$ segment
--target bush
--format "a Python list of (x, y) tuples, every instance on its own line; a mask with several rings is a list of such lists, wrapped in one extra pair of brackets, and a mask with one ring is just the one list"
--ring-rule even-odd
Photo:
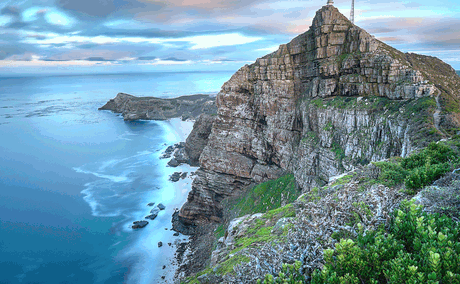
[(324, 251), (325, 264), (322, 271), (318, 271), (313, 274), (311, 283), (315, 284), (324, 283), (392, 283), (396, 284), (411, 283), (460, 283), (460, 226), (447, 217), (422, 213), (421, 207), (407, 201), (402, 203), (401, 208), (395, 212), (388, 232), (383, 231), (361, 232), (356, 241), (341, 239), (335, 246), (335, 250), (329, 249)]
[(379, 176), (379, 181), (388, 186), (394, 186), (403, 183), (403, 181), (407, 189), (418, 189), (430, 184), (437, 179), (457, 166), (459, 162), (459, 158), (458, 153), (444, 143), (436, 143), (432, 142), (424, 149), (418, 153), (410, 155), (409, 157), (391, 161), (389, 162), (378, 162), (374, 164), (382, 170)]
[(306, 279), (304, 275), (300, 271), (301, 265), (301, 261), (297, 261), (293, 264), (283, 264), (281, 271), (276, 278), (273, 275), (267, 274), (263, 282), (260, 280), (257, 281), (257, 284), (273, 284), (277, 283), (284, 284), (298, 284), (305, 283)]
[[(395, 211), (389, 224), (389, 230), (363, 231), (361, 226), (357, 224), (360, 231), (356, 240), (342, 239), (335, 245), (335, 249), (327, 249), (323, 251), (324, 263), (323, 269), (314, 272), (311, 279), (311, 284), (349, 284), (353, 283), (380, 284), (414, 284), (419, 283), (428, 284), (443, 283), (456, 284), (460, 283), (460, 224), (453, 221), (449, 218), (435, 214), (429, 214), (422, 212), (422, 207), (408, 201), (403, 201), (399, 210)], [(262, 283), (259, 279), (258, 284), (285, 283), (308, 283), (307, 277), (300, 273), (300, 261), (293, 265), (283, 265), (283, 269), (277, 276), (267, 275)]]

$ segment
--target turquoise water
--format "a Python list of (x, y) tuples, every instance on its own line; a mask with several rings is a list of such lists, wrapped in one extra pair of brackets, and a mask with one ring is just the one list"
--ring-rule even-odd
[[(126, 122), (118, 115), (96, 109), (120, 92), (141, 96), (173, 97), (180, 95), (217, 92), (233, 72), (209, 73), (158, 73), (142, 74), (34, 77), (0, 77), (0, 130), (1, 134), (0, 151), (0, 283), (160, 283), (161, 275), (171, 280), (173, 246), (157, 247), (158, 241), (175, 241), (170, 230), (170, 217), (175, 207), (179, 207), (186, 199), (185, 188), (174, 186), (167, 178), (175, 170), (165, 166), (166, 161), (158, 158), (166, 146), (179, 141), (179, 136), (167, 122), (148, 121)], [(147, 202), (162, 202), (168, 207), (143, 230), (134, 231), (128, 227), (133, 221), (143, 219), (149, 209)], [(179, 236), (176, 240), (184, 240), (185, 236)]]

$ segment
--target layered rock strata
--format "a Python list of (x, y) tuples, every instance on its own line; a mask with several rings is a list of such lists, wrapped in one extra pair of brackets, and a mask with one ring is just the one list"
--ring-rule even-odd
[[(421, 139), (420, 129), (431, 129), (436, 104), (432, 104), (435, 96), (459, 98), (455, 86), (460, 86), (458, 76), (444, 63), (440, 64), (451, 84), (445, 88), (438, 80), (442, 76), (432, 76), (429, 72), (434, 71), (420, 66), (431, 66), (433, 59), (425, 56), (404, 54), (379, 41), (362, 29), (352, 24), (334, 6), (325, 6), (317, 12), (310, 29), (276, 51), (237, 71), (223, 86), (217, 97), (218, 114), (213, 123), (207, 144), (199, 159), (200, 166), (186, 204), (180, 210), (179, 219), (186, 224), (194, 224), (211, 220), (220, 221), (221, 215), (220, 201), (225, 197), (235, 195), (252, 183), (278, 177), (285, 171), (294, 172), (297, 181), (304, 190), (326, 183), (330, 177), (352, 169), (357, 165), (393, 156), (404, 156), (431, 138)], [(432, 140), (446, 134), (443, 129), (432, 129)], [(445, 127), (459, 124), (454, 116)], [(441, 121), (448, 121), (445, 116)]]

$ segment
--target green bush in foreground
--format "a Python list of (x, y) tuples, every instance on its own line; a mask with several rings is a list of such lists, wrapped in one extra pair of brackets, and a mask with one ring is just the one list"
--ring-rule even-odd
[(291, 264), (283, 264), (282, 267), (282, 271), (280, 272), (276, 278), (269, 274), (266, 275), (264, 281), (259, 280), (258, 279), (257, 284), (278, 284), (276, 283), (283, 284), (301, 284), (305, 282), (305, 276), (300, 273), (301, 263), (300, 261), (296, 261), (293, 265)]
[(418, 153), (413, 154), (406, 158), (402, 158), (391, 162), (378, 162), (374, 164), (381, 169), (381, 173), (379, 177), (380, 182), (388, 186), (393, 186), (404, 182), (407, 189), (418, 189), (423, 187), (429, 185), (436, 180), (459, 164), (459, 158), (458, 153), (444, 143), (436, 143), (432, 142), (428, 146)]
[(343, 239), (335, 245), (335, 250), (329, 249), (324, 251), (325, 264), (321, 272), (316, 272), (312, 278), (312, 284), (327, 283), (331, 284), (338, 283), (392, 283), (396, 284), (403, 283), (413, 284), (418, 283), (460, 283), (460, 226), (448, 217), (423, 213), (421, 207), (407, 201), (402, 203), (401, 208), (396, 211), (391, 223), (389, 232), (379, 231), (360, 233), (356, 241)]
[[(403, 201), (400, 209), (395, 212), (388, 232), (383, 230), (360, 232), (356, 240), (342, 239), (335, 245), (335, 249), (325, 249), (324, 254), (325, 263), (322, 270), (314, 273), (311, 280), (311, 284), (339, 284), (364, 283), (375, 284), (379, 283), (406, 284), (424, 283), (429, 284), (460, 283), (460, 225), (445, 216), (431, 215), (422, 212), (422, 207), (407, 201)], [(294, 284), (307, 282), (300, 273), (300, 262), (293, 265), (284, 265), (281, 273), (276, 278), (268, 274), (263, 283), (287, 283)]]

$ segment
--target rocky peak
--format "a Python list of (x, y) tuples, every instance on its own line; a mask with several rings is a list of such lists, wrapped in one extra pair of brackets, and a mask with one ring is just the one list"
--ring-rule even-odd
[[(395, 156), (404, 156), (429, 140), (438, 139), (446, 134), (447, 127), (460, 125), (457, 120), (442, 124), (449, 119), (439, 117), (442, 108), (433, 98), (441, 94), (440, 88), (449, 96), (458, 100), (459, 77), (450, 71), (440, 76), (432, 76), (436, 69), (449, 70), (444, 63), (436, 62), (436, 68), (428, 69), (421, 67), (433, 65), (429, 57), (407, 55), (379, 41), (362, 29), (350, 22), (334, 6), (324, 6), (317, 12), (310, 29), (275, 51), (238, 70), (222, 87), (216, 101), (218, 109), (207, 143), (200, 157), (200, 166), (187, 202), (180, 211), (179, 219), (188, 224), (206, 220), (219, 221), (221, 216), (220, 203), (225, 197), (235, 195), (251, 184), (278, 177), (285, 171), (292, 172), (303, 191), (323, 184), (332, 176), (354, 169), (357, 165)], [(432, 82), (431, 78), (451, 82), (445, 86), (438, 82)]]

